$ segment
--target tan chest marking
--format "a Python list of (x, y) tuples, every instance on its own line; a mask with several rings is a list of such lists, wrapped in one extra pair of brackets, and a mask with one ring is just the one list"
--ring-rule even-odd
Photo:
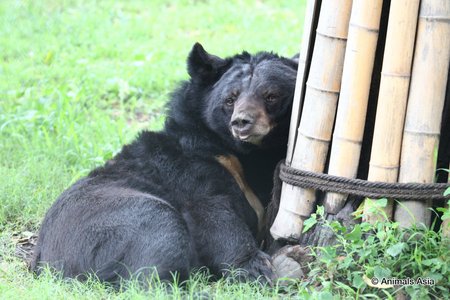
[(227, 156), (219, 155), (221, 156), (216, 156), (216, 160), (229, 171), (237, 183), (251, 207), (252, 207), (256, 214), (258, 219), (258, 229), (260, 232), (264, 224), (264, 208), (259, 199), (254, 193), (251, 188), (248, 184), (245, 179), (243, 170), (238, 158), (233, 155)]

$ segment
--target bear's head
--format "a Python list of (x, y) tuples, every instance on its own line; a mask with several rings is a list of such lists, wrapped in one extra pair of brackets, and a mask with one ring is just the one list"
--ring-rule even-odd
[(188, 58), (188, 72), (191, 78), (190, 84), (198, 98), (194, 100), (202, 107), (197, 110), (201, 115), (196, 118), (201, 118), (204, 125), (229, 146), (236, 151), (245, 152), (260, 148), (286, 147), (298, 64), (296, 59), (284, 58), (272, 53), (262, 52), (252, 56), (246, 52), (224, 59), (206, 52), (202, 46), (198, 43), (193, 46)]

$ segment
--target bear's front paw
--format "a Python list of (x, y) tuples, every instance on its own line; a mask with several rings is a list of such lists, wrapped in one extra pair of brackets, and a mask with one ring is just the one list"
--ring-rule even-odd
[[(277, 279), (298, 279), (304, 277), (309, 272), (308, 263), (312, 261), (311, 253), (308, 248), (302, 247), (299, 245), (293, 245), (295, 246), (288, 245), (278, 250), (272, 257), (272, 261), (275, 271)], [(290, 280), (281, 280), (288, 284)]]
[(263, 284), (267, 284), (271, 285), (276, 278), (275, 274), (275, 270), (272, 264), (271, 257), (267, 254), (259, 250), (247, 260), (239, 264), (239, 268), (236, 273), (237, 277), (240, 281), (257, 281)]

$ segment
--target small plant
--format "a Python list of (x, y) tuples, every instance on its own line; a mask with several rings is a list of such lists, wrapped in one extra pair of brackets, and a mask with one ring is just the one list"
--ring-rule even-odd
[[(449, 298), (450, 282), (450, 247), (447, 239), (443, 238), (440, 232), (436, 232), (419, 225), (408, 229), (401, 229), (398, 222), (379, 222), (373, 225), (365, 222), (356, 225), (352, 228), (347, 228), (336, 221), (325, 221), (323, 208), (319, 208), (306, 224), (313, 224), (329, 227), (336, 237), (336, 244), (331, 246), (312, 248), (313, 254), (316, 259), (311, 265), (311, 270), (308, 277), (308, 282), (319, 286), (322, 291), (326, 291), (340, 297), (377, 298), (395, 297), (400, 294), (406, 295), (414, 299)], [(405, 281), (394, 281), (397, 279)]]

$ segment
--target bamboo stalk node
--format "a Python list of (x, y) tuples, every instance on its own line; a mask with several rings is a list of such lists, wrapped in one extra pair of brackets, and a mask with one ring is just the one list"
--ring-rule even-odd
[(310, 140), (313, 140), (318, 142), (327, 143), (328, 145), (329, 141), (329, 140), (323, 138), (317, 137), (303, 133), (302, 131), (299, 131), (299, 135), (300, 135)]
[(369, 33), (374, 33), (378, 34), (379, 33), (379, 29), (377, 28), (372, 28), (362, 25), (354, 23), (350, 23), (350, 27), (356, 28), (364, 30)]
[(436, 132), (422, 131), (410, 129), (404, 129), (404, 132), (407, 133), (414, 135), (426, 136), (435, 137), (437, 136), (438, 137), (440, 136), (440, 132)]
[(336, 90), (330, 89), (322, 88), (315, 86), (309, 82), (307, 82), (306, 85), (307, 87), (323, 93), (327, 93), (339, 95), (340, 90)]
[(336, 40), (347, 41), (347, 36), (334, 36), (330, 34), (328, 34), (324, 32), (322, 32), (318, 29), (317, 31), (316, 29), (316, 34), (327, 38)]
[(383, 72), (382, 70), (381, 75), (384, 76), (389, 77), (393, 77), (408, 78), (408, 80), (411, 76), (410, 73), (403, 73), (387, 72)]
[(389, 170), (394, 169), (398, 169), (399, 167), (399, 165), (385, 165), (370, 163), (370, 167), (378, 168), (383, 169)]
[(444, 16), (419, 16), (419, 19), (423, 19), (427, 21), (436, 22), (450, 23), (450, 17)]
[(333, 134), (333, 140), (339, 140), (351, 143), (353, 144), (360, 145), (362, 144), (362, 141), (360, 140), (353, 139), (341, 136), (339, 136), (335, 134), (334, 136)]

